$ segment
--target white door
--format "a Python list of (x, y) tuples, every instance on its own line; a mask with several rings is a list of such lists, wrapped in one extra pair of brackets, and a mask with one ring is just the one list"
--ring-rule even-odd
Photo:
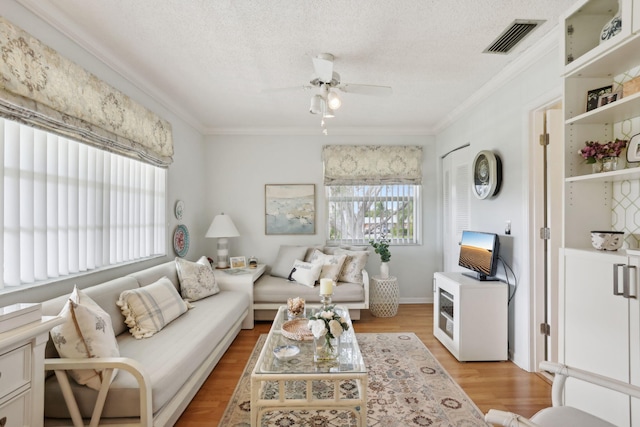
[[(627, 256), (606, 254), (578, 250), (564, 249), (564, 287), (562, 296), (564, 309), (564, 344), (561, 361), (568, 365), (627, 382), (630, 376), (629, 315), (629, 299), (614, 294), (614, 271), (617, 271), (621, 291), (622, 287), (621, 268), (614, 269), (614, 264), (627, 264)], [(569, 406), (573, 406), (600, 417), (618, 426), (630, 426), (629, 398), (622, 394), (570, 378), (566, 384), (565, 402)]]
[(470, 149), (466, 146), (450, 152), (442, 158), (443, 188), (443, 258), (445, 272), (465, 271), (458, 266), (459, 244), (463, 230), (468, 229), (470, 223), (469, 210), (471, 190), (470, 178), (471, 162), (469, 158)]

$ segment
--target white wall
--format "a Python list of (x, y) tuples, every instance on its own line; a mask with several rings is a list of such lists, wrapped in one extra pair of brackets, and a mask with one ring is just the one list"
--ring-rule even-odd
[[(528, 193), (529, 189), (528, 174), (529, 163), (528, 158), (529, 146), (527, 117), (537, 101), (546, 94), (556, 91), (560, 93), (561, 82), (557, 49), (552, 49), (520, 74), (514, 76), (493, 92), (486, 95), (481, 102), (436, 136), (438, 157), (463, 144), (470, 143), (469, 162), (480, 150), (492, 150), (501, 157), (503, 168), (503, 181), (500, 193), (493, 198), (482, 200), (472, 197), (470, 209), (471, 229), (501, 234), (501, 254), (513, 268), (518, 282), (517, 291), (510, 305), (509, 333), (510, 351), (514, 362), (524, 369), (530, 369), (530, 352), (533, 329), (531, 322), (531, 291), (529, 281), (529, 236), (537, 232), (528, 230)], [(507, 219), (511, 221), (511, 236), (503, 236)], [(498, 274), (504, 278), (501, 266)], [(512, 285), (510, 291), (515, 292)]]
[[(168, 175), (167, 244), (168, 252), (167, 256), (144, 262), (142, 266), (151, 266), (174, 258), (171, 236), (178, 222), (173, 214), (173, 207), (177, 198), (185, 201), (185, 212), (182, 222), (191, 230), (197, 230), (206, 219), (201, 218), (204, 207), (204, 200), (202, 196), (208, 188), (203, 179), (205, 164), (202, 157), (203, 139), (201, 134), (152, 98), (133, 85), (85, 50), (41, 20), (13, 0), (2, 0), (2, 13), (5, 18), (17, 25), (60, 53), (78, 64), (170, 122), (173, 128), (174, 148), (174, 163), (170, 166)], [(0, 306), (21, 302), (40, 301), (69, 291), (75, 282), (80, 287), (85, 287), (111, 279), (141, 268), (139, 263), (130, 266), (112, 269), (26, 290), (1, 294)], [(193, 259), (205, 252), (204, 239), (201, 234), (192, 233), (190, 248), (186, 258)]]
[[(398, 277), (401, 302), (421, 302), (432, 301), (432, 276), (440, 267), (441, 263), (436, 245), (436, 216), (437, 212), (436, 191), (436, 160), (434, 138), (429, 136), (323, 136), (319, 130), (317, 136), (272, 135), (268, 136), (209, 136), (206, 140), (205, 155), (207, 165), (206, 180), (209, 191), (205, 211), (208, 222), (202, 225), (200, 232), (204, 234), (212, 218), (220, 212), (230, 215), (242, 236), (230, 239), (231, 256), (255, 256), (262, 262), (269, 264), (274, 260), (280, 244), (324, 244), (326, 238), (325, 223), (323, 176), (321, 149), (324, 144), (342, 144), (419, 145), (423, 147), (423, 245), (403, 247), (393, 246), (390, 267), (391, 274)], [(316, 184), (316, 234), (301, 236), (265, 236), (264, 184)], [(366, 269), (372, 274), (379, 274), (380, 257), (372, 252)], [(210, 256), (216, 255), (216, 239), (212, 239), (207, 245)]]

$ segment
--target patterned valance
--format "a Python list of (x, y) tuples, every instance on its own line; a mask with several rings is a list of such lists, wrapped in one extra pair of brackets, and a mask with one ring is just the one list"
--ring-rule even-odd
[(422, 146), (407, 146), (385, 145), (380, 146), (366, 145), (328, 145), (323, 147), (324, 179), (325, 185), (393, 184), (421, 184), (422, 180), (421, 166), (422, 162)]
[(173, 151), (172, 128), (168, 122), (99, 79), (0, 16), (0, 115), (18, 121), (91, 144), (103, 149), (143, 160), (156, 165), (166, 167), (172, 162)]

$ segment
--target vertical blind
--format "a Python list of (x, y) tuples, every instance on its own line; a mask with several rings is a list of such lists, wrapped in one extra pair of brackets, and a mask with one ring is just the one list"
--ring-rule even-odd
[(4, 262), (3, 286), (17, 286), (61, 277), (77, 273), (166, 253), (165, 211), (166, 207), (166, 169), (161, 168), (84, 144), (0, 117), (0, 153), (3, 171), (0, 189), (3, 202), (2, 218), (3, 228), (1, 249)]

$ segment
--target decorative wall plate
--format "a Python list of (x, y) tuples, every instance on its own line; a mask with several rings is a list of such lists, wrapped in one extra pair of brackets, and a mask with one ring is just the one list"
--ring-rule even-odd
[(174, 232), (173, 241), (173, 245), (175, 253), (180, 257), (184, 257), (187, 253), (189, 248), (189, 233), (187, 227), (184, 225), (178, 225)]
[(175, 208), (175, 217), (179, 220), (181, 220), (183, 218), (184, 208), (184, 203), (182, 200), (178, 200), (176, 203)]
[(472, 190), (476, 197), (480, 199), (484, 199), (496, 195), (500, 190), (502, 174), (500, 158), (490, 151), (484, 150), (478, 153), (473, 161), (472, 170)]

